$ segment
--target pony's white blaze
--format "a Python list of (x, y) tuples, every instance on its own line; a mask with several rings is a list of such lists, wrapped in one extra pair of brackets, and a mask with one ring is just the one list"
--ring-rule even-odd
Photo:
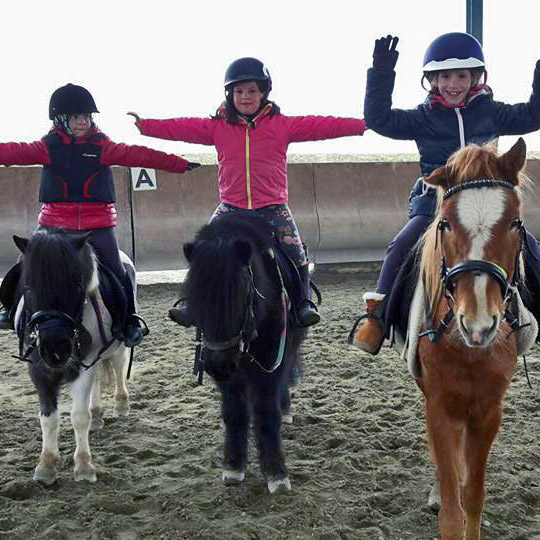
[[(486, 259), (485, 248), (492, 238), (492, 229), (503, 216), (506, 200), (505, 194), (502, 189), (482, 188), (471, 190), (466, 190), (461, 193), (457, 205), (458, 217), (460, 222), (467, 231), (471, 244), (467, 259), (480, 260)], [(467, 317), (463, 321), (469, 331), (473, 342), (478, 343), (482, 342), (482, 334), (493, 325), (493, 314), (488, 311), (487, 290), (488, 278), (486, 274), (474, 276), (474, 293), (476, 301), (476, 312), (474, 319)]]
[(457, 204), (458, 216), (459, 220), (468, 233), (471, 243), (471, 247), (467, 258), (479, 260), (484, 258), (484, 249), (492, 236), (491, 229), (496, 225), (503, 215), (505, 206), (506, 199), (505, 194), (502, 189), (485, 188), (465, 190), (461, 193)]

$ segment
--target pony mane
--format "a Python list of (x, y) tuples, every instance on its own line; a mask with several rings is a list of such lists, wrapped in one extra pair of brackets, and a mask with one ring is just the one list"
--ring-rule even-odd
[(24, 255), (23, 264), (22, 283), (31, 290), (34, 298), (39, 305), (62, 310), (73, 303), (79, 297), (76, 293), (81, 287), (85, 289), (92, 277), (95, 270), (95, 256), (90, 244), (85, 244), (81, 250), (77, 250), (64, 230), (54, 230), (38, 231), (30, 239)]
[[(257, 269), (266, 264), (265, 260), (270, 259), (268, 252), (273, 243), (272, 229), (266, 221), (258, 216), (243, 212), (240, 216), (231, 214), (222, 216), (201, 228), (195, 238), (193, 255), (190, 260), (190, 268), (184, 284), (184, 289), (195, 320), (204, 321), (204, 325), (214, 336), (229, 337), (237, 330), (238, 320), (244, 318), (247, 285), (251, 278), (246, 265), (235, 253), (235, 245), (239, 242), (248, 243), (251, 249), (251, 265)], [(208, 309), (208, 306), (219, 306), (220, 309)], [(257, 276), (261, 280), (261, 271)], [(263, 286), (257, 282), (257, 287)]]
[[(503, 179), (499, 170), (498, 161), (499, 155), (495, 141), (484, 145), (470, 144), (451, 155), (446, 164), (447, 177), (452, 178), (454, 185), (485, 178)], [(445, 189), (439, 186), (437, 196), (438, 200), (437, 205), (436, 216), (420, 240), (422, 252), (419, 275), (424, 278), (424, 286), (430, 302), (432, 313), (443, 295), (442, 282), (440, 278), (441, 244), (438, 240), (438, 224), (442, 201)], [(520, 197), (523, 188), (531, 188), (532, 183), (523, 171), (518, 174), (518, 184), (515, 189)]]

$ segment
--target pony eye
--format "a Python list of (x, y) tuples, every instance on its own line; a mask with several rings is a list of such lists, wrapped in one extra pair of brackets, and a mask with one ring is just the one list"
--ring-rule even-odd
[(522, 227), (522, 220), (518, 218), (515, 218), (511, 221), (509, 229), (511, 230), (514, 229), (521, 229)]
[(438, 229), (442, 232), (446, 230), (451, 231), (452, 229), (451, 225), (449, 221), (445, 219), (441, 219), (439, 222), (438, 227)]

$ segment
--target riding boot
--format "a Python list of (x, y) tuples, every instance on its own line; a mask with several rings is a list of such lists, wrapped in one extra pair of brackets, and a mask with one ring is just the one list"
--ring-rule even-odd
[(373, 355), (377, 355), (381, 347), (384, 340), (382, 321), (381, 321), (384, 304), (385, 294), (373, 292), (366, 292), (363, 298), (366, 304), (366, 312), (362, 321), (355, 334), (352, 344), (363, 351)]
[(192, 327), (193, 323), (190, 316), (187, 303), (185, 299), (181, 299), (173, 306), (175, 307), (170, 308), (168, 313), (170, 319), (179, 325), (187, 328)]
[(320, 315), (315, 304), (311, 300), (311, 293), (308, 264), (298, 267), (301, 280), (301, 293), (297, 309), (297, 317), (299, 326), (306, 327), (316, 324), (320, 321)]
[(14, 329), (15, 296), (21, 273), (21, 263), (19, 261), (9, 270), (3, 279), (0, 288), (0, 301), (3, 307), (0, 310), (0, 329), (9, 330)]
[(127, 272), (124, 284), (127, 302), (126, 317), (122, 330), (124, 338), (124, 343), (126, 347), (131, 348), (140, 344), (145, 334), (140, 326), (139, 320), (137, 316), (136, 301), (136, 294), (130, 277)]

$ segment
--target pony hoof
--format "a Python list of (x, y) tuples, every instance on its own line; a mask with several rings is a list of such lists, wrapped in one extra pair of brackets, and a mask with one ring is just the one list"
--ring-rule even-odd
[(87, 481), (91, 483), (95, 483), (97, 481), (97, 477), (93, 466), (88, 466), (83, 468), (79, 468), (74, 471), (74, 480), (77, 482), (83, 481)]
[(291, 425), (292, 423), (293, 425), (293, 415), (290, 413), (286, 413), (282, 415), (282, 423)]
[(244, 479), (244, 471), (237, 471), (228, 469), (224, 469), (222, 473), (222, 480), (223, 484), (227, 486), (240, 484)]
[(37, 481), (46, 485), (51, 485), (55, 482), (57, 477), (57, 473), (56, 468), (52, 467), (46, 467), (39, 464), (35, 469), (33, 477), (33, 481)]
[(116, 401), (114, 409), (113, 414), (115, 417), (124, 416), (128, 416), (130, 411), (130, 407), (129, 402), (125, 401)]
[(440, 487), (439, 483), (437, 480), (432, 487), (428, 497), (428, 501), (427, 505), (430, 510), (436, 513), (440, 510), (441, 506)]
[(102, 429), (104, 427), (105, 423), (102, 417), (92, 417), (91, 423), (90, 426), (90, 431), (98, 431)]
[(267, 487), (271, 495), (278, 492), (291, 491), (291, 485), (290, 481), (288, 477), (277, 479), (269, 479), (267, 482)]

